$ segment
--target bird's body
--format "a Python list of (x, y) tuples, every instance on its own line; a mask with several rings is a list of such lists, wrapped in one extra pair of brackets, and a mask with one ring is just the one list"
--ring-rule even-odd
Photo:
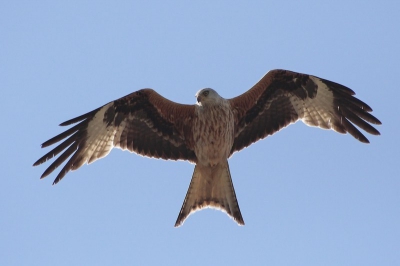
[(313, 76), (284, 70), (272, 70), (248, 91), (232, 99), (224, 99), (213, 89), (202, 89), (196, 95), (198, 103), (191, 105), (179, 104), (166, 99), (151, 89), (143, 89), (116, 100), (85, 114), (62, 123), (61, 126), (77, 124), (64, 132), (43, 143), (43, 148), (62, 140), (64, 141), (33, 164), (39, 165), (60, 153), (62, 154), (43, 172), (42, 178), (46, 177), (71, 156), (55, 179), (54, 184), (58, 183), (70, 170), (76, 170), (85, 163), (90, 163), (107, 155), (115, 147), (145, 156), (171, 160), (185, 160), (196, 164), (187, 194), (175, 225), (180, 226), (191, 212), (207, 207), (217, 208), (223, 210), (240, 225), (244, 224), (237, 201), (229, 169), (228, 158), (235, 152), (239, 151), (257, 141), (275, 133), (292, 123), (302, 120), (306, 125), (335, 130), (340, 133), (349, 133), (361, 142), (368, 143), (368, 140), (354, 125), (373, 135), (380, 134), (370, 123), (380, 125), (380, 121), (369, 113), (373, 110), (368, 105), (353, 96), (354, 92), (343, 85)]
[(208, 96), (201, 98), (195, 107), (195, 118), (193, 122), (193, 137), (195, 144), (194, 149), (197, 159), (197, 164), (199, 164), (212, 167), (227, 160), (230, 154), (234, 139), (234, 116), (228, 101), (219, 96), (213, 89), (204, 89), (199, 92), (200, 94), (208, 91)]
[(229, 102), (218, 95), (218, 93), (211, 89), (203, 89), (196, 94), (198, 102), (195, 108), (195, 114), (193, 122), (193, 127), (194, 151), (196, 155), (197, 161), (189, 188), (175, 226), (181, 225), (188, 215), (192, 212), (205, 207), (213, 207), (218, 208), (226, 212), (242, 226), (244, 223), (237, 201), (229, 169), (228, 160), (234, 139), (234, 116)]

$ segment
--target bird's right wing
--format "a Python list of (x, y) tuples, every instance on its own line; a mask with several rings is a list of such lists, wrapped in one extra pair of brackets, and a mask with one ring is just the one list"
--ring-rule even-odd
[(70, 170), (76, 170), (85, 163), (90, 163), (107, 155), (115, 147), (130, 151), (145, 156), (163, 159), (197, 161), (191, 141), (192, 131), (192, 122), (194, 114), (194, 105), (185, 105), (172, 102), (150, 89), (143, 89), (130, 94), (85, 114), (67, 121), (59, 125), (64, 126), (79, 123), (73, 127), (43, 143), (42, 148), (52, 145), (62, 140), (63, 142), (35, 162), (34, 166), (42, 164), (56, 155), (61, 154), (46, 170), (40, 178), (45, 178), (72, 155), (55, 179), (54, 184), (58, 183)]

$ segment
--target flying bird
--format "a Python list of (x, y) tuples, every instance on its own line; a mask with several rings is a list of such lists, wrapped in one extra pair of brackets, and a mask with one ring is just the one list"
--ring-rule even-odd
[(150, 157), (171, 160), (185, 160), (195, 164), (193, 175), (185, 198), (177, 219), (175, 226), (180, 226), (191, 213), (209, 207), (224, 211), (240, 225), (245, 225), (240, 211), (229, 169), (228, 158), (234, 153), (261, 139), (273, 134), (292, 123), (301, 120), (307, 125), (335, 131), (341, 133), (349, 133), (358, 140), (364, 143), (370, 142), (355, 126), (373, 135), (381, 135), (371, 124), (380, 125), (380, 121), (371, 114), (372, 109), (365, 103), (355, 97), (352, 90), (340, 84), (310, 75), (283, 70), (271, 70), (248, 91), (232, 99), (224, 99), (214, 89), (206, 88), (196, 93), (197, 104), (189, 105), (176, 103), (165, 98), (152, 89), (142, 89), (104, 105), (92, 111), (62, 123), (59, 126), (76, 125), (43, 143), (42, 148), (64, 141), (35, 162), (35, 167), (60, 154), (58, 158), (46, 169), (41, 178), (46, 177), (70, 157), (55, 179), (53, 184), (57, 184), (69, 171), (78, 169), (85, 163), (89, 164), (108, 155), (113, 147)]

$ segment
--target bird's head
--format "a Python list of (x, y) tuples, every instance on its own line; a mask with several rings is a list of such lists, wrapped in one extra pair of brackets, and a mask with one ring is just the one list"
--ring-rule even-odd
[(218, 103), (222, 98), (216, 91), (210, 88), (206, 88), (197, 92), (195, 96), (197, 100), (197, 104), (202, 105), (212, 103)]

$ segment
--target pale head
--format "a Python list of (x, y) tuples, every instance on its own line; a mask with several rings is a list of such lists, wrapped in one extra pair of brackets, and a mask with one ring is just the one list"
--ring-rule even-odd
[(210, 88), (204, 88), (197, 92), (195, 96), (197, 100), (197, 104), (202, 105), (212, 103), (216, 103), (220, 102), (223, 98), (214, 90)]

